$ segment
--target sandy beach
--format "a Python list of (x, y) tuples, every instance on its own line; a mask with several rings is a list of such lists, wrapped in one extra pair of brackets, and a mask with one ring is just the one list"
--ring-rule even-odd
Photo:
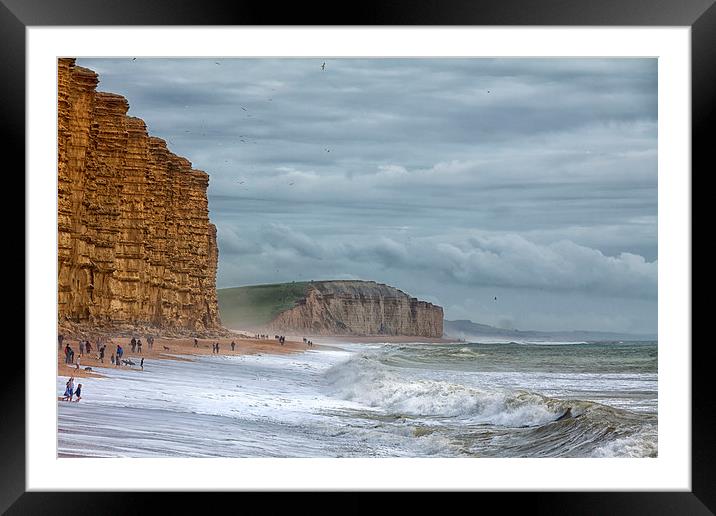
[[(91, 352), (79, 355), (79, 339), (67, 338), (63, 341), (62, 349), (58, 351), (58, 377), (88, 377), (100, 378), (111, 374), (113, 369), (132, 370), (141, 373), (140, 362), (143, 357), (146, 365), (153, 360), (168, 360), (191, 361), (193, 356), (207, 355), (224, 356), (267, 354), (287, 354), (325, 347), (316, 345), (311, 348), (301, 341), (287, 339), (282, 346), (275, 338), (265, 339), (249, 338), (238, 334), (233, 337), (226, 337), (211, 339), (198, 339), (198, 347), (194, 347), (194, 338), (179, 338), (155, 337), (153, 347), (150, 351), (146, 338), (142, 338), (142, 352), (131, 352), (131, 337), (106, 337), (104, 341), (107, 346), (103, 363), (99, 359), (99, 353), (93, 340)], [(115, 353), (117, 345), (121, 345), (124, 351), (123, 360), (130, 360), (136, 364), (132, 366), (122, 364), (119, 368), (111, 363), (111, 356)], [(75, 353), (75, 360), (80, 357), (80, 366), (65, 364), (64, 348), (67, 343)], [(211, 352), (213, 344), (219, 342), (219, 354)], [(234, 351), (230, 350), (232, 340), (236, 343)], [(91, 372), (84, 369), (90, 366)]]
[(394, 344), (409, 343), (424, 343), (447, 344), (459, 342), (458, 339), (436, 338), (417, 336), (386, 336), (377, 335), (373, 336), (322, 336), (308, 337), (313, 341), (317, 343), (326, 343), (330, 342), (335, 343), (390, 343)]

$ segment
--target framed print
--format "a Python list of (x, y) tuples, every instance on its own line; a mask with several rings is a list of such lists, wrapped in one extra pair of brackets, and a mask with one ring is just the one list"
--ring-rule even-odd
[(691, 330), (691, 166), (705, 167), (710, 158), (704, 129), (713, 119), (715, 9), (710, 2), (657, 5), (526, 4), (361, 6), (350, 20), (291, 9), (274, 14), (248, 4), (195, 6), (154, 4), (145, 10), (84, 4), (3, 1), (2, 14), (4, 47), (7, 142), (18, 148), (23, 126), (26, 137), (26, 366), (5, 395), (3, 507), (13, 514), (84, 505), (92, 512), (132, 510), (121, 492), (154, 491), (464, 491), (502, 499), (520, 491), (520, 499), (549, 513), (712, 513), (713, 406), (702, 368), (708, 363)]

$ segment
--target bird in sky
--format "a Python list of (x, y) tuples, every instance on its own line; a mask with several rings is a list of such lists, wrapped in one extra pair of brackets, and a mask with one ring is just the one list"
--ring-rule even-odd
[(131, 59), (133, 60), (131, 61), (136, 61), (136, 57)]
[(496, 295), (494, 298), (495, 302), (497, 299)]
[(241, 106), (241, 109), (245, 111), (247, 111), (247, 109), (245, 107)]
[(325, 66), (326, 64), (324, 61), (323, 64), (321, 66), (322, 70), (325, 70)]
[(220, 65), (220, 63), (219, 62), (215, 62), (216, 65)]

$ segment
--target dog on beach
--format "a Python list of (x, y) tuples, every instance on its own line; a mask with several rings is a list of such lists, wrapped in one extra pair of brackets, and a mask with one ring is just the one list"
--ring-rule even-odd
[(166, 350), (170, 350), (170, 348), (166, 346), (164, 346), (162, 347)]
[(85, 367), (84, 370), (87, 371), (92, 371), (92, 368), (90, 367)]

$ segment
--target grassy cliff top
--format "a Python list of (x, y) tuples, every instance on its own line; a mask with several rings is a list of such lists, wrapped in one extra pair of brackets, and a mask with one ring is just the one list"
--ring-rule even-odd
[(247, 329), (261, 326), (271, 321), (280, 313), (293, 307), (298, 301), (306, 296), (310, 282), (292, 282), (285, 283), (249, 286), (217, 289), (218, 302), (221, 320), (225, 327), (237, 329)]
[(388, 298), (409, 297), (405, 292), (390, 286), (372, 281), (358, 280), (324, 280), (313, 281), (270, 284), (217, 289), (218, 303), (222, 324), (226, 327), (236, 329), (250, 329), (264, 326), (285, 310), (291, 309), (302, 299), (306, 297), (310, 288), (323, 293), (355, 298), (376, 297)]

